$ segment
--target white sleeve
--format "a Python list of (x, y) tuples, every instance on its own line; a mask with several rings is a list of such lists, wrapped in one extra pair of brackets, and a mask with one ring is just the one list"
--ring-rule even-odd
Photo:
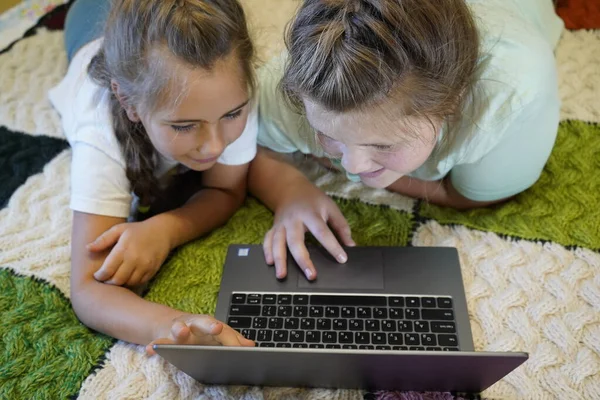
[(251, 107), (244, 130), (239, 138), (225, 148), (218, 160), (218, 163), (228, 165), (240, 165), (248, 163), (255, 157), (257, 150), (258, 116), (258, 109), (257, 100), (253, 100), (252, 109)]
[(123, 167), (116, 161), (98, 149), (86, 143), (78, 142), (74, 144), (71, 167), (71, 197), (70, 206), (72, 210), (87, 213), (115, 217), (127, 218), (130, 214), (132, 195), (130, 191), (130, 184)]

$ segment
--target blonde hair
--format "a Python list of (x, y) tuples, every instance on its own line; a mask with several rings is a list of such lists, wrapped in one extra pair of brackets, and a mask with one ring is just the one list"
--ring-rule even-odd
[(158, 194), (158, 183), (154, 175), (157, 159), (157, 154), (142, 124), (130, 121), (116, 96), (111, 90), (111, 80), (116, 81), (128, 105), (134, 105), (140, 110), (151, 111), (167, 98), (177, 98), (177, 94), (171, 93), (174, 73), (166, 69), (164, 61), (165, 53), (157, 50), (165, 50), (187, 66), (211, 70), (217, 61), (233, 53), (239, 58), (248, 86), (252, 89), (255, 85), (253, 67), (254, 50), (248, 31), (244, 12), (237, 0), (114, 0), (106, 25), (102, 47), (91, 62), (88, 71), (95, 81), (110, 92), (110, 108), (115, 133), (126, 161), (126, 173), (133, 192), (139, 197), (141, 205), (149, 205)]
[(301, 111), (302, 99), (306, 98), (329, 111), (342, 112), (367, 109), (390, 98), (398, 99), (401, 115), (449, 121), (458, 119), (465, 103), (471, 98), (477, 81), (480, 50), (480, 39), (474, 19), (464, 0), (305, 0), (286, 31), (286, 44), (289, 55), (280, 86), (289, 101)]

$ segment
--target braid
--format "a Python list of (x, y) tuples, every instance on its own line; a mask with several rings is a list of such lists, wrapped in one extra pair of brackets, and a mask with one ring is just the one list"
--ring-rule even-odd
[[(126, 164), (126, 175), (131, 185), (131, 190), (139, 199), (141, 206), (148, 206), (159, 194), (158, 183), (154, 173), (156, 168), (157, 154), (141, 122), (132, 122), (119, 102), (115, 94), (109, 90), (110, 94), (109, 105), (109, 111), (112, 117), (112, 123), (114, 132)], [(89, 65), (89, 73), (104, 87), (110, 87), (110, 80), (105, 62), (104, 52), (100, 50), (98, 54), (94, 56)]]

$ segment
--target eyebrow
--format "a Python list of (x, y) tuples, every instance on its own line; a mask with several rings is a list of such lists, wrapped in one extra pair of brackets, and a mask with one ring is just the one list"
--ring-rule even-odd
[[(177, 124), (186, 123), (206, 122), (206, 121), (199, 119), (180, 119), (176, 120), (165, 120), (165, 122), (170, 123), (179, 123)], [(248, 99), (241, 104), (229, 111), (222, 115), (219, 119), (220, 119), (239, 110), (245, 106), (249, 103), (250, 99)]]
[[(393, 144), (384, 144), (370, 143), (366, 143), (364, 144), (358, 144), (358, 146), (373, 147), (391, 147), (395, 145)], [(313, 128), (317, 134), (319, 134), (328, 138), (332, 140), (337, 141), (337, 140), (329, 136), (318, 130)]]

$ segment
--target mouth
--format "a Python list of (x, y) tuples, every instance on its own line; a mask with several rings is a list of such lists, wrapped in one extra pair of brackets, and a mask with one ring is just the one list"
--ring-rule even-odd
[(201, 164), (205, 164), (212, 163), (218, 160), (218, 156), (215, 156), (213, 157), (201, 159), (198, 159), (190, 157), (190, 158), (194, 163)]
[(380, 169), (373, 171), (369, 172), (361, 173), (358, 175), (362, 178), (365, 178), (370, 179), (375, 178), (381, 175), (385, 170), (385, 168), (380, 168)]

